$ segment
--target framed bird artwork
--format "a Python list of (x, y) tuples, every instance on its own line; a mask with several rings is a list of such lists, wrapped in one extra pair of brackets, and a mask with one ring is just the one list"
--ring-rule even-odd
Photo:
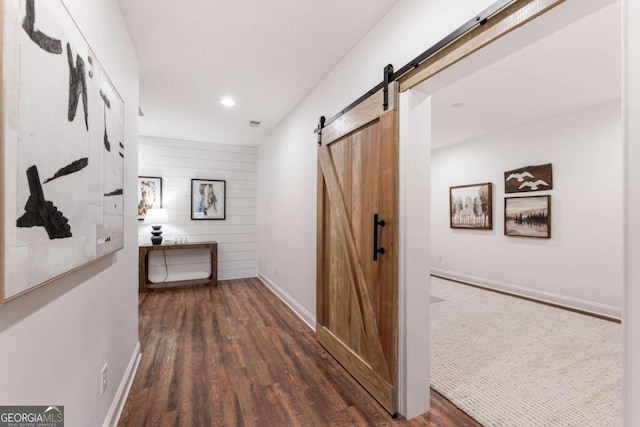
[(553, 187), (552, 164), (547, 164), (535, 166), (528, 166), (517, 169), (504, 172), (505, 182), (505, 193), (509, 193), (526, 192), (551, 190)]

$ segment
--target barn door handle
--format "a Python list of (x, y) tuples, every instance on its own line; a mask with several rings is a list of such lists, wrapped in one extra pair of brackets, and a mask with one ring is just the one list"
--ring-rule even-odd
[(378, 226), (385, 227), (385, 220), (379, 220), (379, 215), (374, 213), (373, 232), (373, 260), (377, 262), (378, 254), (385, 254), (385, 249), (381, 247), (378, 247)]

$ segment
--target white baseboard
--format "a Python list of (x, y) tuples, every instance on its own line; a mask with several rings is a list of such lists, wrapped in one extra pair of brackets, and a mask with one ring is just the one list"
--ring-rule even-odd
[[(218, 271), (218, 281), (231, 280), (239, 279), (252, 278), (257, 277), (258, 273), (256, 269), (247, 269), (245, 270), (237, 270), (241, 272), (237, 274), (236, 270), (227, 272), (225, 271)], [(226, 274), (230, 272), (234, 274)]]
[(314, 331), (316, 330), (316, 317), (313, 315), (281, 288), (265, 275), (259, 272), (258, 278), (277, 296), (303, 321)]
[(135, 347), (126, 370), (104, 422), (102, 427), (113, 427), (117, 426), (119, 420), (123, 410), (136, 373), (140, 362), (141, 354), (140, 350), (141, 348), (139, 340)]
[(618, 320), (620, 320), (622, 315), (621, 308), (593, 302), (585, 300), (517, 286), (492, 280), (463, 274), (440, 269), (432, 268), (430, 273), (434, 276), (461, 282), (507, 293), (557, 305), (582, 311)]

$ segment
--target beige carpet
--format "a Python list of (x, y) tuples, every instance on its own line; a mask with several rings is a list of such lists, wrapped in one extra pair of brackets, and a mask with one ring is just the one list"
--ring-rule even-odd
[(445, 300), (431, 306), (431, 369), (432, 387), (485, 426), (547, 426), (604, 427), (621, 425), (621, 393), (622, 330), (619, 324), (431, 277), (431, 294)]

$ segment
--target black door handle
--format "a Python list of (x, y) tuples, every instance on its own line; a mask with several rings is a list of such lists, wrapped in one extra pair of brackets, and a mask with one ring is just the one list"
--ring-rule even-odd
[(378, 247), (378, 226), (385, 227), (385, 220), (379, 220), (379, 215), (374, 213), (373, 230), (373, 260), (377, 262), (378, 254), (385, 254), (385, 249), (381, 247)]

